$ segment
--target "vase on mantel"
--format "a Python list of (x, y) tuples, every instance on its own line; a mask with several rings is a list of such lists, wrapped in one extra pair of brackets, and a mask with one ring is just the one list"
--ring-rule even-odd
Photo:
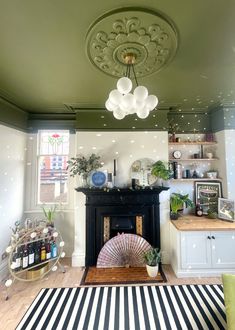
[(81, 174), (79, 180), (80, 178), (80, 185), (82, 188), (86, 188), (89, 187), (88, 178), (89, 174), (87, 173), (83, 173), (85, 174)]

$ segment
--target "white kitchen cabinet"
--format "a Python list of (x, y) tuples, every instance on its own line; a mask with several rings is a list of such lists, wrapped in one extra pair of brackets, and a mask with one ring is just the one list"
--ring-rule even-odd
[(225, 273), (235, 273), (235, 231), (181, 231), (175, 228), (175, 226), (171, 224), (171, 264), (176, 276), (180, 277), (199, 276), (216, 276)]
[(207, 268), (211, 267), (211, 243), (209, 239), (210, 232), (200, 232), (194, 231), (192, 232), (181, 232), (181, 263), (183, 269), (200, 268)]

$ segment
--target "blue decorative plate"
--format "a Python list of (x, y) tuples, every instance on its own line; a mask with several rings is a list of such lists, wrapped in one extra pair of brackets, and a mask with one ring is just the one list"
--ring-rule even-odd
[(92, 185), (96, 186), (97, 187), (102, 187), (106, 182), (106, 176), (104, 172), (100, 171), (97, 171), (91, 174), (91, 181)]

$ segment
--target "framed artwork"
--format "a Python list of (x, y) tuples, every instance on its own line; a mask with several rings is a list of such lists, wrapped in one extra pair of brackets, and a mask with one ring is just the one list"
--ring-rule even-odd
[(195, 204), (200, 204), (202, 208), (203, 212), (203, 214), (208, 214), (208, 210), (210, 209), (210, 211), (218, 213), (218, 199), (222, 197), (222, 186), (221, 182), (215, 181), (210, 182), (202, 181), (195, 181)]
[(218, 203), (218, 215), (220, 219), (222, 219), (230, 221), (235, 221), (235, 201), (233, 200), (223, 198), (219, 198)]
[(107, 179), (108, 171), (106, 170), (102, 170), (104, 171), (92, 171), (90, 175), (90, 182), (91, 186), (96, 187), (100, 187), (100, 188), (106, 185), (107, 183)]

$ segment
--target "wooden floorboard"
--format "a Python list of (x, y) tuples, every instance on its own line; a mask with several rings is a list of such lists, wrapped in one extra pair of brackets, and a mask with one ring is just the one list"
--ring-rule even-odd
[[(70, 259), (67, 258), (65, 261), (66, 273), (64, 274), (58, 271), (52, 272), (42, 280), (28, 283), (20, 282), (15, 282), (9, 291), (10, 297), (8, 301), (5, 301), (5, 286), (0, 283), (0, 329), (9, 330), (13, 330), (19, 322), (34, 299), (42, 287), (43, 288), (68, 287), (79, 287), (81, 279), (83, 275), (84, 269), (71, 267), (70, 263)], [(221, 284), (221, 277), (195, 278), (185, 278), (179, 279), (177, 278), (169, 265), (163, 265), (163, 269), (167, 279), (167, 283), (159, 283), (162, 285), (197, 284)]]

